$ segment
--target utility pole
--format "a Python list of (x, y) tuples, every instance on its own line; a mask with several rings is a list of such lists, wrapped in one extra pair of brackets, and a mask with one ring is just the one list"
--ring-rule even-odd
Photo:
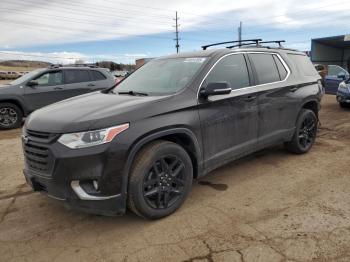
[(177, 11), (176, 10), (176, 14), (175, 19), (174, 18), (176, 25), (175, 23), (175, 27), (176, 31), (175, 32), (176, 38), (174, 39), (176, 42), (175, 48), (176, 46), (176, 52), (179, 53), (179, 46), (180, 48), (179, 42), (180, 38), (179, 37), (179, 28), (180, 24), (178, 24), (178, 21), (179, 19)]
[(239, 46), (241, 46), (242, 34), (242, 22), (240, 22), (240, 24), (238, 28), (238, 36)]

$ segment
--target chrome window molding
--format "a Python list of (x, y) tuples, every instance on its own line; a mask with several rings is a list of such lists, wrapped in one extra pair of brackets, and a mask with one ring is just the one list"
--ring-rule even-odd
[[(283, 65), (287, 71), (287, 75), (286, 76), (283, 80), (257, 85), (250, 86), (242, 88), (235, 89), (231, 89), (231, 94), (237, 92), (250, 89), (264, 86), (273, 84), (282, 83), (286, 81), (289, 77), (291, 73), (291, 71), (289, 67), (282, 57), (277, 53), (273, 52), (255, 51), (241, 51), (243, 52), (239, 52), (231, 53), (227, 54), (218, 59), (206, 74), (201, 82), (197, 91), (197, 98), (199, 98), (199, 93), (202, 86), (204, 82), (210, 73), (219, 62), (223, 59), (227, 57), (232, 55), (243, 54), (265, 54), (276, 55)], [(272, 89), (276, 88), (275, 86), (274, 88), (270, 88)]]

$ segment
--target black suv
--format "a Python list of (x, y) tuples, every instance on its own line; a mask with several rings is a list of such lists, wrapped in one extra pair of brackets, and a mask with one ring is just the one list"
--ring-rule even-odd
[(49, 196), (59, 200), (71, 207), (93, 213), (109, 215), (123, 214), (127, 207), (139, 216), (153, 219), (167, 216), (180, 207), (189, 193), (193, 180), (231, 161), (272, 145), (283, 143), (289, 151), (299, 154), (309, 151), (315, 141), (318, 124), (318, 115), (322, 93), (320, 78), (306, 54), (294, 50), (258, 46), (242, 48), (210, 50), (179, 54), (152, 60), (132, 74), (115, 88), (70, 99), (36, 111), (27, 119), (23, 131), (23, 146), (25, 158), (25, 178), (35, 191), (43, 191)]
[(115, 83), (115, 79), (106, 69), (84, 66), (67, 67), (55, 66), (45, 69), (37, 69), (21, 77), (7, 85), (0, 86), (0, 129), (10, 129), (20, 127), (23, 117), (25, 117), (35, 110), (50, 104), (75, 96), (90, 92), (112, 87)]

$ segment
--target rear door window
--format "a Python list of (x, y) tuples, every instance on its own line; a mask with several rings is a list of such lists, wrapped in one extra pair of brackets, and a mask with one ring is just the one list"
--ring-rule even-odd
[(225, 57), (218, 62), (209, 74), (206, 79), (206, 83), (226, 82), (230, 84), (230, 86), (233, 90), (242, 88), (250, 86), (250, 82), (249, 77), (247, 66), (244, 56), (241, 54), (230, 55)]
[(273, 57), (271, 54), (263, 53), (254, 53), (249, 55), (255, 69), (255, 71), (257, 75), (258, 84), (264, 84), (276, 82), (280, 81), (280, 77), (278, 69)]
[(87, 82), (91, 81), (90, 79), (90, 75), (88, 70), (65, 70), (65, 83), (67, 84), (76, 83)]
[(95, 70), (91, 70), (90, 72), (92, 81), (106, 80), (105, 79), (107, 78), (100, 72)]

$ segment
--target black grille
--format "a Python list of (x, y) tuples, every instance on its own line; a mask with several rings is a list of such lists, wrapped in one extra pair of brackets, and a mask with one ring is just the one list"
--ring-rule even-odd
[(58, 135), (54, 134), (43, 132), (34, 131), (30, 130), (26, 130), (26, 134), (28, 138), (34, 141), (47, 144), (47, 143), (51, 143), (57, 136)]
[(38, 172), (45, 175), (50, 175), (54, 164), (53, 158), (51, 152), (49, 148), (51, 143), (53, 143), (58, 137), (58, 135), (54, 134), (34, 131), (30, 130), (26, 130), (26, 133), (24, 139), (24, 150), (26, 163), (28, 168)]

